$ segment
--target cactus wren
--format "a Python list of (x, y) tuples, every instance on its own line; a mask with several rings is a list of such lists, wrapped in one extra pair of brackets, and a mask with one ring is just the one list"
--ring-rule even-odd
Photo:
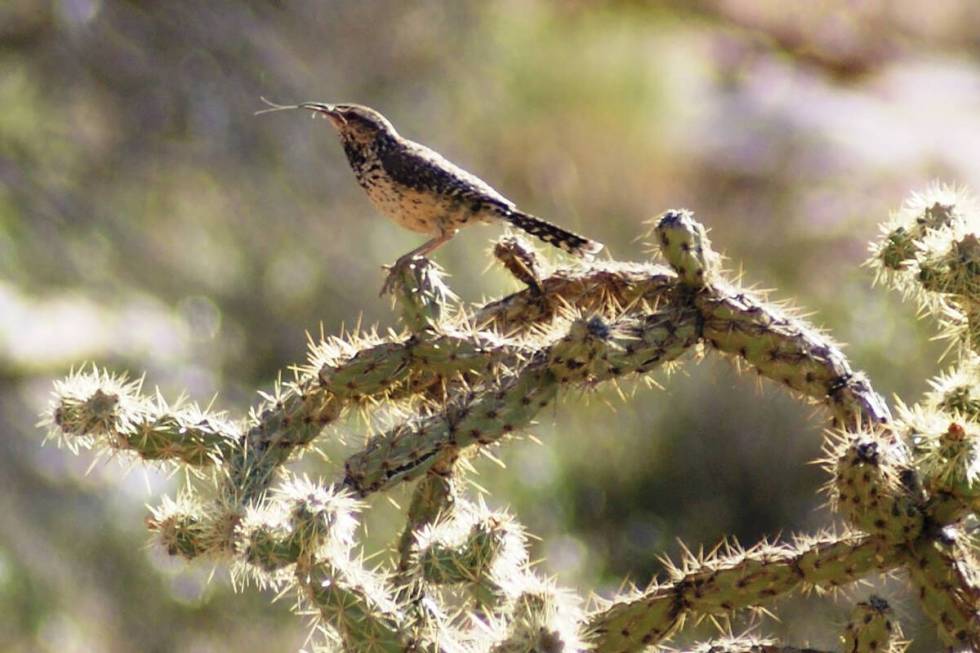
[(396, 271), (415, 257), (427, 255), (450, 239), (461, 228), (469, 223), (504, 221), (548, 243), (574, 254), (589, 258), (602, 249), (601, 244), (563, 229), (549, 222), (518, 210), (513, 203), (482, 180), (453, 164), (431, 149), (400, 136), (390, 122), (377, 111), (361, 105), (308, 102), (287, 106), (276, 105), (263, 99), (271, 108), (256, 113), (290, 109), (306, 109), (326, 116), (339, 135), (350, 165), (359, 183), (379, 211), (402, 227), (431, 236), (430, 240), (399, 258), (396, 262), (381, 293), (389, 290)]

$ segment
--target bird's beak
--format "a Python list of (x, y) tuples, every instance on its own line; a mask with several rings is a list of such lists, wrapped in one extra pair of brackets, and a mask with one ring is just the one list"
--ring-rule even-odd
[(335, 127), (346, 124), (346, 120), (344, 120), (342, 113), (338, 111), (335, 105), (323, 103), (311, 102), (307, 102), (295, 105), (281, 105), (269, 100), (264, 97), (260, 97), (261, 101), (269, 107), (255, 112), (256, 115), (287, 110), (306, 109), (323, 114), (328, 117)]
[(305, 102), (298, 105), (298, 108), (310, 110), (325, 115), (335, 127), (339, 127), (345, 125), (346, 121), (340, 112), (338, 112), (335, 106), (331, 104), (312, 102)]

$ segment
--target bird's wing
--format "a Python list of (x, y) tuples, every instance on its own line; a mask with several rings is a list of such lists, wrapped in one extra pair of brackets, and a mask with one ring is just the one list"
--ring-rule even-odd
[(481, 179), (457, 166), (426, 146), (406, 140), (403, 147), (393, 148), (380, 154), (381, 164), (387, 173), (401, 184), (422, 192), (433, 192), (465, 202), (478, 201), (496, 206), (503, 211), (513, 209), (514, 203), (505, 197)]

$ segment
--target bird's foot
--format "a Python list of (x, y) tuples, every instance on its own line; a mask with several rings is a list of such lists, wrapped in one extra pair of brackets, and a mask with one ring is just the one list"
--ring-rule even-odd
[(404, 283), (403, 276), (410, 265), (416, 262), (422, 262), (424, 258), (413, 255), (406, 255), (397, 259), (395, 263), (389, 266), (381, 266), (388, 272), (379, 296), (383, 296), (394, 292), (398, 286)]

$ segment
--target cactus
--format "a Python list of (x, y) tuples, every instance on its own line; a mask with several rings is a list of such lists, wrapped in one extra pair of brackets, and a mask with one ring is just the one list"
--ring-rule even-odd
[(669, 637), (689, 619), (707, 616), (727, 616), (742, 608), (764, 606), (776, 598), (796, 590), (833, 589), (856, 579), (873, 570), (888, 571), (900, 563), (897, 548), (878, 538), (845, 534), (825, 534), (815, 538), (799, 538), (794, 542), (776, 545), (763, 542), (746, 551), (730, 544), (711, 556), (689, 555), (678, 565), (672, 565), (669, 583), (656, 583), (646, 590), (613, 602), (590, 617), (588, 636), (597, 651), (641, 650), (645, 645), (657, 643)]
[[(767, 608), (792, 592), (833, 591), (867, 577), (903, 571), (948, 651), (980, 648), (980, 585), (971, 525), (980, 506), (980, 397), (977, 388), (980, 335), (980, 214), (963, 192), (937, 187), (906, 202), (871, 249), (876, 278), (915, 298), (956, 343), (957, 362), (916, 405), (898, 404), (895, 418), (868, 378), (854, 369), (835, 342), (808, 323), (727, 279), (703, 226), (688, 211), (668, 211), (652, 223), (651, 239), (667, 265), (605, 261), (549, 271), (528, 243), (507, 235), (493, 252), (524, 288), (480, 307), (466, 307), (450, 290), (437, 266), (422, 258), (398, 270), (392, 297), (405, 329), (399, 333), (349, 332), (312, 344), (309, 361), (262, 399), (243, 420), (143, 393), (142, 384), (94, 367), (78, 370), (57, 384), (45, 418), (50, 438), (76, 453), (83, 448), (189, 470), (187, 487), (150, 510), (146, 525), (170, 555), (226, 561), (242, 587), (254, 584), (294, 595), (298, 612), (313, 616), (319, 636), (313, 646), (351, 651), (623, 652), (663, 646), (689, 623)], [(524, 529), (515, 519), (470, 497), (463, 480), (471, 457), (521, 431), (562, 393), (672, 366), (688, 352), (713, 350), (826, 410), (830, 418), (824, 447), (830, 505), (848, 523), (846, 528), (741, 547), (731, 542), (668, 564), (668, 576), (584, 608), (580, 596), (538, 575), (529, 562)], [(360, 499), (406, 482), (415, 482), (394, 565), (368, 569), (355, 533)], [(352, 409), (390, 416), (390, 427), (372, 436), (324, 481), (295, 478), (288, 463)], [(906, 644), (886, 602), (874, 596), (856, 606), (840, 640), (847, 653), (903, 651)], [(739, 653), (815, 652), (752, 636), (728, 636), (690, 650)]]
[(892, 542), (912, 542), (919, 536), (925, 526), (924, 501), (910, 480), (915, 473), (904, 464), (904, 449), (896, 443), (887, 431), (868, 431), (856, 433), (844, 433), (836, 443), (828, 442), (833, 449), (829, 457), (837, 463), (829, 489), (832, 505), (853, 524), (863, 530)]
[(980, 579), (975, 552), (970, 544), (955, 527), (950, 526), (943, 529), (936, 536), (915, 542), (911, 553), (912, 563), (908, 567), (910, 578), (917, 590), (923, 610), (936, 623), (941, 639), (953, 650), (980, 650)]
[(902, 638), (902, 632), (887, 602), (879, 597), (872, 595), (866, 601), (858, 603), (853, 610), (842, 638), (844, 643), (843, 650), (847, 653), (902, 653), (908, 645)]

